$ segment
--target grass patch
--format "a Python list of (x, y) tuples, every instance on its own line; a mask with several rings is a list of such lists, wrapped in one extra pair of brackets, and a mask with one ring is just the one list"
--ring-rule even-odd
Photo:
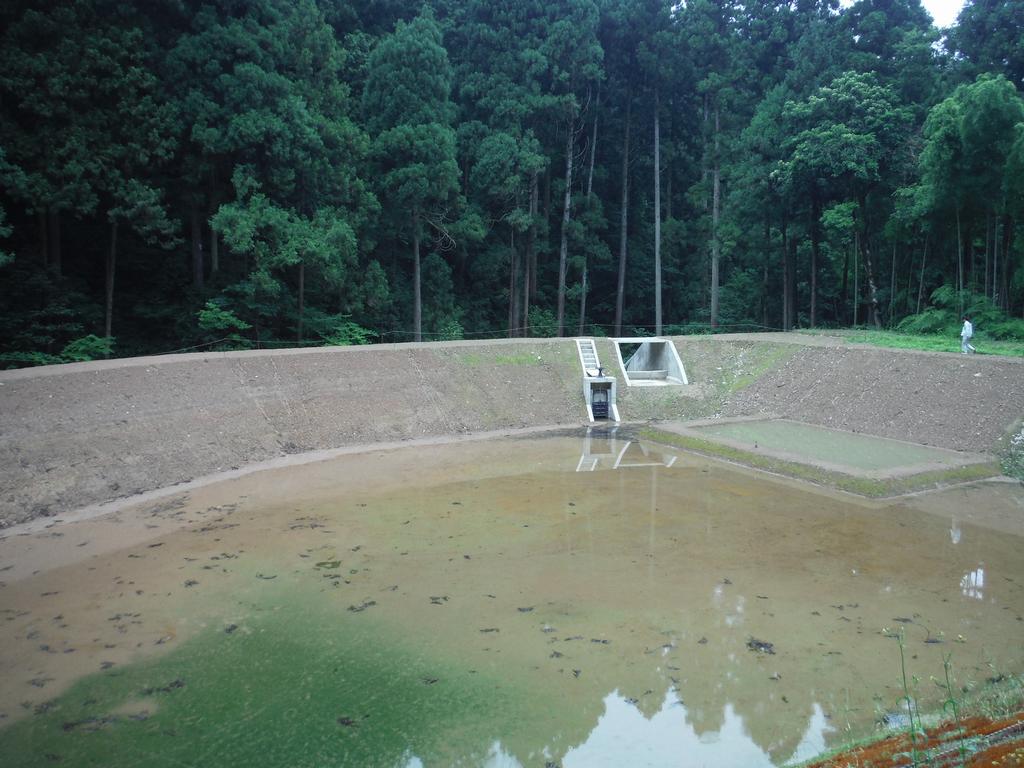
[(744, 359), (744, 370), (740, 371), (727, 385), (728, 392), (737, 392), (749, 386), (755, 382), (762, 376), (777, 367), (795, 353), (795, 347), (771, 344), (752, 350), (754, 359)]
[(784, 460), (729, 446), (702, 438), (674, 433), (649, 427), (640, 430), (639, 435), (647, 440), (722, 459), (765, 471), (871, 498), (884, 498), (938, 487), (942, 485), (960, 483), (989, 478), (1000, 474), (1000, 467), (995, 461), (884, 479), (858, 477), (805, 464)]
[(465, 353), (457, 355), (458, 362), (467, 366), (497, 365), (510, 366), (537, 366), (543, 364), (543, 358), (538, 355), (526, 352), (517, 352), (515, 353), (491, 354)]
[[(928, 334), (911, 334), (892, 331), (879, 331), (863, 329), (837, 329), (817, 331), (800, 331), (807, 334), (837, 336), (849, 342), (888, 348), (957, 353), (961, 352), (959, 336), (953, 337)], [(1024, 341), (998, 341), (986, 339), (984, 335), (978, 333), (971, 342), (978, 350), (977, 354), (986, 355), (1019, 357), (1024, 356)]]

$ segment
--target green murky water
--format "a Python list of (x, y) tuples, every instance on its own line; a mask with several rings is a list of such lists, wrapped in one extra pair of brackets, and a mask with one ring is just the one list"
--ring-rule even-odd
[(901, 691), (898, 646), (882, 629), (904, 629), (910, 671), (923, 680), (918, 694), (926, 703), (940, 698), (928, 676), (942, 676), (942, 656), (951, 652), (958, 683), (1022, 671), (1024, 495), (1018, 486), (992, 484), (885, 505), (856, 502), (634, 442), (557, 436), (368, 454), (265, 473), (103, 518), (0, 541), (0, 764), (7, 766), (559, 766), (778, 766), (872, 731), (880, 713), (897, 708)]

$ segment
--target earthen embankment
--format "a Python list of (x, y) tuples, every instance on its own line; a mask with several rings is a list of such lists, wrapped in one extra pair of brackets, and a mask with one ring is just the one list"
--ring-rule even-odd
[[(0, 372), (0, 528), (297, 454), (378, 443), (428, 439), (555, 425), (574, 426), (585, 423), (577, 352), (571, 339), (537, 339), (192, 354), (87, 363)], [(622, 418), (634, 421), (768, 413), (812, 423), (961, 450), (995, 452), (1008, 427), (1024, 413), (1024, 361), (875, 349), (795, 334), (676, 338), (692, 386), (657, 390), (620, 387)], [(610, 341), (597, 345), (607, 370), (620, 376)]]

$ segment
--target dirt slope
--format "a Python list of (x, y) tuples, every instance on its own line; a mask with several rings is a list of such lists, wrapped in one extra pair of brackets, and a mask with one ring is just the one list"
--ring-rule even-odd
[(724, 408), (724, 414), (739, 415), (765, 412), (831, 427), (966, 451), (996, 453), (1008, 428), (1024, 414), (1024, 365), (1017, 359), (846, 346), (809, 346), (801, 348), (784, 362), (749, 386), (732, 394)]
[(286, 455), (336, 447), (543, 425), (580, 423), (586, 418), (579, 391), (575, 345), (563, 343), (408, 345), (263, 352), (199, 354), (59, 366), (0, 373), (0, 527)]

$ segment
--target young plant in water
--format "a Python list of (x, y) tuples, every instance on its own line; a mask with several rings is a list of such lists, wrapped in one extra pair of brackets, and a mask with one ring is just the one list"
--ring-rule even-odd
[(943, 713), (951, 712), (956, 725), (956, 732), (958, 736), (958, 748), (961, 768), (966, 765), (967, 751), (965, 740), (966, 732), (961, 723), (959, 703), (955, 695), (952, 682), (951, 663), (952, 651), (943, 657), (944, 682), (935, 680), (936, 684), (945, 691), (946, 697), (943, 702)]
[(907, 720), (907, 728), (911, 746), (911, 755), (912, 765), (916, 767), (920, 765), (920, 756), (917, 746), (917, 733), (919, 726), (919, 716), (915, 719), (916, 704), (908, 682), (905, 655), (905, 641), (904, 630), (902, 626), (895, 633), (887, 628), (883, 629), (883, 634), (889, 637), (895, 637), (898, 642), (902, 683), (904, 695), (900, 700), (906, 704)]

